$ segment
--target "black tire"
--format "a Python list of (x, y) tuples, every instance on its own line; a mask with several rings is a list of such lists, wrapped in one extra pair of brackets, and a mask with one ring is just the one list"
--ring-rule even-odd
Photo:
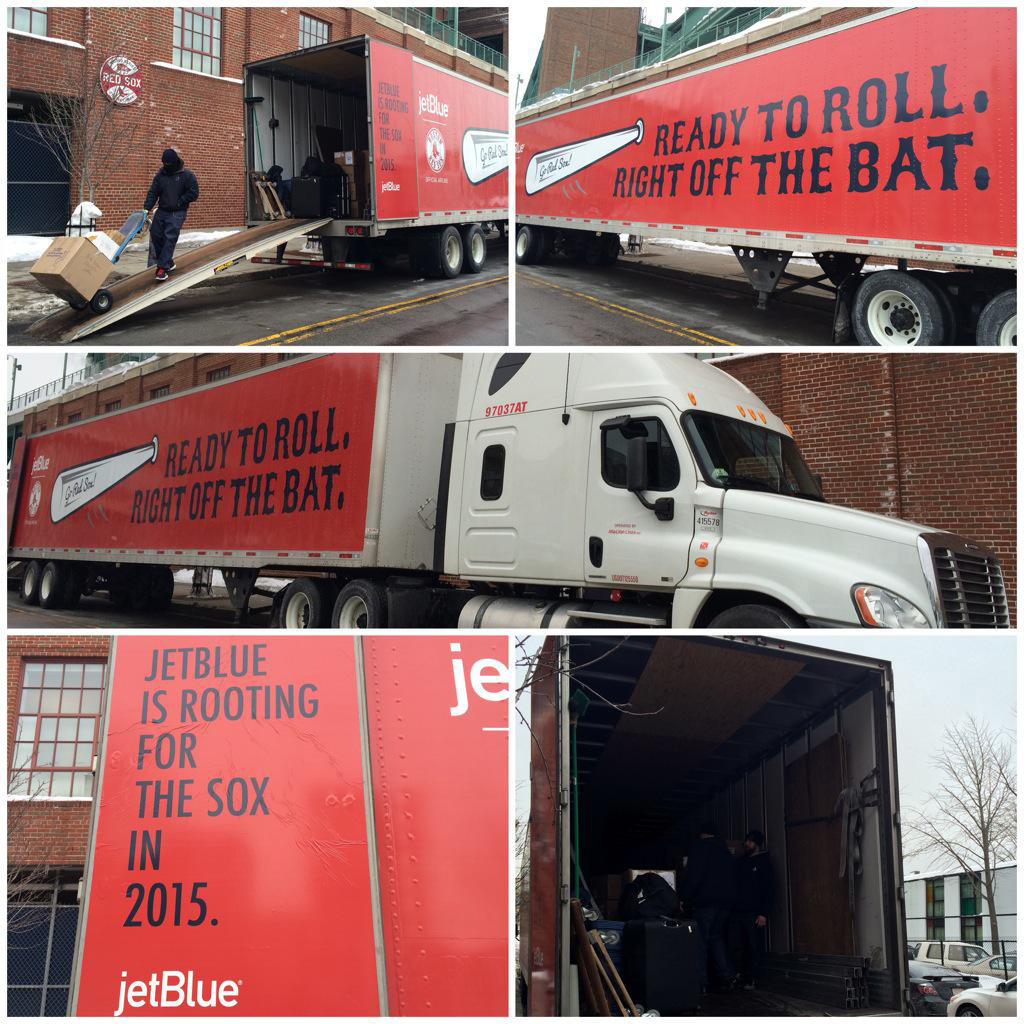
[(939, 272), (915, 269), (909, 272), (930, 288), (938, 300), (943, 313), (944, 333), (944, 340), (946, 344), (956, 344), (958, 340), (958, 333), (959, 323), (953, 299), (947, 289), (945, 279), (949, 275)]
[(981, 1017), (985, 1015), (976, 1007), (970, 1004), (965, 1004), (957, 1009), (956, 1014), (957, 1017)]
[(976, 344), (980, 345), (1010, 347), (1016, 347), (1016, 288), (1000, 292), (985, 305), (979, 317), (976, 334)]
[(331, 605), (327, 599), (328, 593), (323, 581), (305, 578), (296, 578), (285, 588), (281, 603), (280, 618), (280, 627), (287, 629), (311, 629), (326, 628)]
[(886, 270), (873, 272), (864, 277), (854, 296), (852, 316), (855, 337), (860, 344), (867, 346), (897, 348), (923, 347), (942, 344), (944, 336), (945, 319), (942, 304), (930, 285), (907, 272)]
[(48, 561), (44, 566), (40, 575), (39, 590), (39, 606), (48, 609), (62, 608), (67, 587), (68, 569), (66, 563), (55, 561)]
[(463, 262), (462, 271), (468, 273), (479, 273), (485, 266), (487, 254), (486, 240), (482, 229), (477, 223), (464, 226), (461, 230), (463, 249)]
[(78, 563), (67, 563), (67, 571), (65, 579), (65, 589), (62, 599), (65, 609), (73, 609), (77, 606), (81, 598), (84, 585), (84, 571)]
[(708, 624), (708, 628), (767, 628), (780, 629), (801, 628), (805, 625), (801, 619), (787, 610), (773, 605), (753, 604), (744, 604), (729, 608), (717, 614)]
[(346, 584), (339, 593), (333, 607), (331, 623), (333, 629), (378, 629), (387, 627), (387, 605), (386, 592), (382, 586), (370, 580), (353, 580)]
[(598, 266), (603, 263), (604, 253), (604, 248), (601, 236), (594, 234), (587, 242), (583, 255), (584, 261), (588, 266)]
[(106, 289), (100, 288), (94, 295), (88, 304), (95, 314), (102, 314), (110, 310), (114, 303), (111, 293)]
[(541, 231), (529, 225), (521, 225), (518, 229), (516, 237), (516, 264), (528, 265), (538, 262), (542, 240)]
[(601, 240), (603, 244), (603, 249), (600, 262), (601, 265), (609, 266), (615, 264), (619, 257), (621, 249), (621, 242), (617, 233), (606, 233), (601, 236)]
[(453, 225), (448, 225), (438, 233), (438, 241), (437, 264), (439, 276), (443, 278), (452, 279), (458, 276), (463, 268), (465, 252), (461, 233), (458, 228)]
[(31, 606), (37, 605), (39, 601), (40, 580), (42, 571), (42, 564), (35, 560), (30, 560), (26, 565), (23, 571), (20, 583), (19, 592), (21, 601), (25, 604)]
[(89, 302), (86, 300), (68, 300), (68, 303), (74, 311), (82, 311), (89, 307)]
[(153, 566), (150, 571), (149, 588), (150, 593), (149, 604), (150, 609), (156, 611), (162, 611), (167, 609), (173, 601), (175, 581), (173, 571), (168, 566)]

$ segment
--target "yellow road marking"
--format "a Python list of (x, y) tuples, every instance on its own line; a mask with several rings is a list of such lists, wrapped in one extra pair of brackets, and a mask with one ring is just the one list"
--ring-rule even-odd
[(737, 347), (737, 343), (658, 317), (589, 294), (564, 287), (517, 269), (517, 275), (528, 281), (589, 301), (606, 313), (621, 315), (635, 320), (651, 328), (703, 345), (713, 344)]
[(339, 324), (373, 318), (378, 315), (398, 313), (437, 302), (442, 299), (457, 296), (477, 288), (493, 285), (508, 280), (508, 274), (503, 276), (460, 286), (416, 298), (359, 311), (311, 324), (295, 327), (260, 338), (238, 343), (241, 346), (251, 346), (263, 344), (279, 345), (293, 343), (319, 333), (323, 333), (326, 329)]

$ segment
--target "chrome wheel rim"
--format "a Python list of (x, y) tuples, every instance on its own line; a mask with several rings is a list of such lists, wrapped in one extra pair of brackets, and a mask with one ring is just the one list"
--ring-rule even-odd
[(998, 335), (998, 345), (1001, 347), (1015, 347), (1017, 343), (1016, 338), (1016, 312), (1003, 324)]
[(520, 232), (517, 237), (516, 244), (516, 254), (519, 259), (524, 258), (527, 248), (527, 244), (525, 232)]
[(365, 601), (359, 596), (352, 596), (343, 603), (339, 616), (338, 627), (345, 629), (366, 629), (368, 620), (368, 607)]
[(911, 347), (918, 344), (922, 336), (921, 313), (915, 303), (904, 293), (891, 289), (882, 291), (870, 300), (867, 311), (867, 321), (872, 338), (882, 345)]
[(461, 248), (460, 243), (456, 235), (452, 233), (449, 237), (446, 244), (445, 253), (446, 263), (450, 269), (454, 269), (458, 266), (461, 253)]
[(477, 233), (472, 237), (471, 249), (472, 257), (475, 264), (479, 265), (483, 261), (484, 251), (484, 240), (482, 234)]
[(308, 597), (305, 593), (298, 592), (291, 597), (287, 604), (285, 611), (285, 626), (290, 629), (310, 629), (311, 605)]

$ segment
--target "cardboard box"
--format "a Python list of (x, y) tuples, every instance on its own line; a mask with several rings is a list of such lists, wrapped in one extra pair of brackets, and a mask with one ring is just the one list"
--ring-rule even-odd
[(113, 263), (120, 245), (120, 242), (116, 240), (112, 232), (92, 232), (85, 235), (105, 257)]
[(369, 153), (365, 150), (351, 150), (334, 153), (334, 161), (342, 170), (348, 180), (349, 195), (351, 202), (351, 217), (360, 217), (364, 206), (369, 196), (370, 177), (369, 172)]
[(30, 273), (50, 292), (70, 302), (88, 302), (105, 282), (112, 269), (112, 263), (89, 238), (83, 236), (57, 237), (31, 268)]

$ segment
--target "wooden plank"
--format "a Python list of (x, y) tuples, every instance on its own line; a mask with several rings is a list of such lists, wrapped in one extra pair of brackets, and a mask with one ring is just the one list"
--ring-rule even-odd
[(848, 903), (847, 879), (839, 879), (840, 846), (842, 834), (842, 819), (832, 813), (839, 794), (846, 784), (846, 757), (843, 736), (836, 734), (787, 766), (785, 772), (786, 840), (789, 862), (794, 952), (841, 955), (855, 955), (853, 916)]

